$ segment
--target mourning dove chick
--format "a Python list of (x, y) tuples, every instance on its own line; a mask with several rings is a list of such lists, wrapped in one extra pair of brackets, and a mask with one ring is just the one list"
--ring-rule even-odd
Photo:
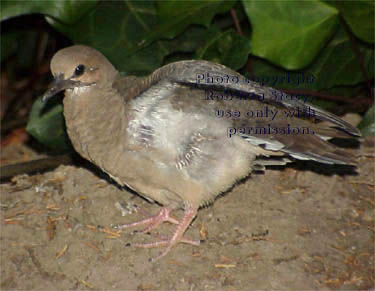
[[(51, 62), (51, 70), (55, 80), (43, 97), (44, 100), (65, 89), (64, 113), (68, 134), (75, 149), (79, 154), (96, 165), (121, 185), (129, 187), (150, 201), (155, 201), (163, 207), (157, 215), (122, 227), (144, 225), (148, 231), (167, 221), (176, 225), (176, 229), (170, 238), (152, 243), (136, 245), (142, 247), (166, 247), (159, 257), (168, 253), (173, 246), (180, 242), (199, 244), (182, 236), (197, 214), (198, 208), (212, 202), (217, 195), (225, 191), (242, 178), (246, 177), (253, 169), (263, 169), (265, 165), (277, 165), (284, 164), (294, 159), (311, 160), (327, 164), (353, 164), (353, 157), (326, 141), (332, 137), (347, 138), (359, 136), (358, 130), (335, 115), (276, 90), (251, 81), (234, 71), (222, 65), (201, 60), (191, 60), (172, 63), (162, 67), (147, 77), (122, 76), (101, 53), (90, 47), (78, 45), (63, 49), (56, 53)], [(170, 213), (178, 208), (183, 208), (184, 214), (181, 220), (174, 219)], [(324, 126), (312, 120), (325, 120)]]

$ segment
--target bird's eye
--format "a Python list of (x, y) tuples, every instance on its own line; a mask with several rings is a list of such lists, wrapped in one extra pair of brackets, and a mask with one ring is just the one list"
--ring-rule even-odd
[(85, 70), (85, 66), (81, 64), (79, 65), (75, 68), (74, 76), (76, 76), (76, 77), (81, 75), (83, 74)]

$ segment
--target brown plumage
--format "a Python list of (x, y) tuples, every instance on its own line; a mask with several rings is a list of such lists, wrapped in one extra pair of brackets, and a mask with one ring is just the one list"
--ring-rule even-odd
[[(150, 230), (166, 220), (177, 225), (174, 235), (168, 240), (138, 246), (146, 247), (167, 246), (161, 256), (165, 255), (177, 242), (200, 244), (183, 238), (183, 234), (196, 215), (199, 207), (212, 202), (215, 197), (255, 169), (263, 169), (265, 165), (278, 165), (288, 163), (291, 157), (298, 159), (309, 160), (330, 164), (353, 164), (353, 157), (326, 141), (330, 138), (359, 136), (359, 132), (340, 118), (319, 108), (294, 99), (274, 99), (275, 90), (247, 80), (239, 74), (221, 65), (203, 61), (181, 61), (164, 66), (146, 78), (122, 77), (103, 55), (94, 49), (83, 46), (74, 46), (59, 51), (51, 61), (51, 70), (56, 80), (45, 94), (44, 100), (65, 89), (64, 112), (68, 133), (76, 151), (107, 173), (118, 183), (129, 187), (148, 199), (164, 206), (158, 215), (124, 227), (144, 225)], [(313, 112), (313, 119), (329, 122), (331, 127), (313, 123), (310, 117), (287, 117), (285, 112), (297, 109), (304, 113)], [(170, 216), (171, 211), (180, 207), (184, 208), (184, 217), (179, 221)], [(227, 75), (232, 77), (227, 83), (208, 82), (208, 76), (216, 80)], [(263, 159), (274, 156), (278, 159)]]

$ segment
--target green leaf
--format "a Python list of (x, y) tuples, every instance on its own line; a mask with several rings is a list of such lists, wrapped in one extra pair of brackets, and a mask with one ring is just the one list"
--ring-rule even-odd
[[(115, 66), (119, 71), (141, 75), (150, 73), (162, 65), (164, 57), (180, 50), (177, 46), (170, 45), (166, 39), (175, 37), (182, 32), (190, 25), (194, 23), (208, 25), (215, 14), (230, 9), (234, 2), (218, 1), (164, 1), (158, 3), (158, 11), (153, 1), (123, 0), (125, 1), (103, 1), (73, 25), (68, 25), (55, 21), (51, 22), (56, 28), (73, 40), (73, 42), (91, 46), (101, 51)], [(174, 15), (169, 15), (167, 11), (173, 11)]]
[[(270, 65), (263, 61), (258, 59), (253, 62), (253, 66), (254, 74), (258, 77), (260, 81), (268, 79), (268, 86), (275, 86), (287, 89), (306, 89), (318, 91), (323, 89), (325, 90), (341, 86), (354, 86), (362, 82), (367, 81), (363, 74), (357, 57), (353, 50), (349, 37), (341, 25), (339, 29), (329, 43), (321, 52), (313, 64), (303, 70), (287, 73), (281, 69)], [(360, 45), (359, 50), (363, 59), (369, 78), (374, 78), (374, 52), (372, 48)], [(278, 84), (274, 84), (275, 80), (279, 76), (278, 80), (281, 80), (282, 76), (286, 74), (291, 74), (295, 76), (302, 73), (306, 76), (313, 76), (313, 82), (288, 82), (288, 78)], [(347, 93), (351, 92), (351, 88), (347, 88)], [(302, 81), (302, 74), (300, 79)]]
[(214, 62), (223, 64), (235, 70), (239, 69), (246, 63), (250, 49), (250, 45), (249, 41), (232, 30), (224, 32), (217, 29), (212, 28), (206, 32), (206, 41), (204, 45), (198, 49), (196, 53), (195, 58), (208, 60)]
[(363, 119), (360, 123), (358, 127), (360, 129), (363, 136), (375, 136), (375, 106), (373, 105), (367, 112)]
[[(308, 72), (317, 76), (315, 86), (318, 90), (326, 88), (331, 88), (335, 86), (350, 85), (354, 85), (367, 80), (362, 71), (361, 64), (354, 50), (350, 38), (341, 25), (334, 37), (312, 65), (308, 68)], [(359, 46), (358, 49), (369, 78), (374, 78), (374, 52), (373, 47)]]
[(207, 29), (202, 26), (198, 25), (192, 25), (183, 32), (183, 33), (171, 40), (163, 41), (163, 43), (168, 49), (171, 53), (164, 58), (164, 65), (172, 62), (179, 61), (185, 59), (194, 59), (194, 52), (206, 42), (207, 34)]
[(102, 52), (115, 66), (119, 71), (135, 73), (139, 75), (150, 72), (160, 66), (165, 55), (169, 53), (166, 47), (160, 42), (154, 42), (150, 45), (151, 41), (145, 37), (154, 30), (157, 24), (156, 9), (153, 1), (102, 1), (86, 14), (78, 21), (73, 25), (52, 21), (51, 23), (62, 33), (71, 39), (74, 43), (87, 45), (95, 48)]
[(39, 13), (51, 16), (63, 22), (73, 24), (78, 20), (86, 13), (91, 9), (96, 6), (97, 0), (84, 1), (74, 0), (60, 0), (56, 1), (52, 0), (46, 0), (42, 1), (36, 0), (1, 0), (1, 13), (0, 20), (2, 21), (14, 17), (26, 14)]
[(27, 126), (26, 131), (30, 134), (37, 140), (41, 143), (44, 144), (53, 149), (63, 150), (67, 150), (71, 149), (71, 145), (68, 137), (65, 130), (65, 122), (62, 113), (62, 104), (55, 104), (47, 105), (41, 101), (41, 98), (38, 98), (34, 103), (29, 117), (29, 121)]
[(348, 25), (356, 36), (364, 41), (371, 43), (374, 43), (374, 34), (375, 36), (374, 27), (374, 1), (362, 0), (358, 0), (356, 1), (326, 1), (327, 4), (336, 7), (340, 12)]
[(317, 1), (247, 1), (243, 0), (242, 2), (253, 29), (253, 33), (251, 39), (252, 53), (257, 56), (265, 58), (275, 64), (283, 67), (287, 69), (300, 69), (310, 64), (336, 30), (338, 22), (338, 11), (334, 8)]
[(159, 23), (160, 24), (158, 33), (164, 35), (164, 37), (171, 38), (175, 37), (191, 24), (200, 24), (209, 27), (210, 24), (214, 16), (218, 13), (223, 13), (232, 8), (235, 2), (236, 1), (216, 0), (187, 1), (169, 0), (158, 2), (157, 8)]

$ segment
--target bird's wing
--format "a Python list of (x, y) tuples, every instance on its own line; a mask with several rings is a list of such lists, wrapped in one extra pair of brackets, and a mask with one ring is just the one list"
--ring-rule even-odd
[[(192, 114), (210, 115), (217, 121), (221, 118), (231, 119), (229, 125), (236, 134), (242, 137), (252, 144), (262, 147), (267, 150), (284, 152), (298, 159), (309, 159), (328, 164), (353, 164), (353, 158), (347, 153), (325, 141), (334, 137), (344, 138), (361, 135), (358, 130), (338, 117), (310, 104), (291, 98), (275, 99), (275, 92), (281, 92), (271, 88), (265, 87), (246, 79), (236, 72), (222, 65), (204, 61), (182, 61), (167, 65), (157, 70), (148, 77), (143, 78), (127, 77), (120, 79), (114, 85), (128, 101), (141, 98), (151, 100), (150, 96), (160, 95), (164, 96), (152, 100), (153, 111), (158, 111), (159, 102), (164, 104), (167, 97), (177, 112), (188, 112)], [(286, 117), (285, 113), (297, 111), (304, 112), (313, 112), (313, 118), (298, 118), (293, 115)], [(207, 94), (229, 94), (230, 100), (210, 100)], [(328, 121), (330, 126), (315, 124), (312, 119)], [(265, 114), (266, 110), (279, 113), (272, 118), (272, 113), (268, 116), (260, 116), (255, 114)], [(257, 116), (246, 116), (247, 112), (252, 112)], [(223, 78), (227, 80), (220, 83), (215, 81)], [(236, 111), (241, 113), (240, 117), (234, 115)], [(212, 78), (212, 82), (207, 81), (208, 77)], [(308, 130), (308, 134), (304, 134), (304, 130)], [(146, 102), (148, 107), (152, 103)], [(294, 133), (297, 127), (298, 133)], [(226, 128), (227, 134), (230, 129)], [(221, 112), (225, 116), (220, 116)], [(244, 98), (249, 96), (253, 98)], [(258, 96), (262, 98), (254, 98)]]
[(295, 98), (274, 98), (284, 93), (272, 88), (263, 86), (246, 78), (238, 73), (222, 65), (201, 60), (191, 60), (189, 61), (182, 61), (169, 64), (160, 68), (148, 77), (141, 80), (138, 85), (141, 91), (146, 89), (163, 79), (172, 82), (207, 90), (212, 90), (233, 93), (234, 96), (257, 96), (262, 98), (264, 102), (293, 110), (298, 109), (304, 112), (314, 112), (314, 117), (320, 120), (330, 122), (333, 127), (337, 127), (354, 136), (360, 136), (360, 132), (354, 127), (341, 119), (335, 115), (330, 113), (311, 104), (306, 103)]
[[(223, 93), (216, 88), (202, 89), (189, 83), (177, 82), (166, 77), (148, 87), (129, 103), (130, 109), (137, 114), (137, 125), (134, 129), (138, 136), (150, 145), (151, 141), (165, 144), (170, 142), (169, 150), (173, 151), (174, 146), (184, 143), (184, 140), (195, 134), (202, 134), (206, 136), (215, 135), (219, 138), (230, 138), (234, 136), (240, 136), (253, 145), (268, 151), (283, 152), (295, 158), (305, 160), (312, 160), (329, 164), (353, 164), (353, 157), (325, 140), (334, 137), (349, 137), (346, 132), (317, 124), (305, 119), (298, 118), (294, 116), (286, 117), (285, 113), (289, 113), (289, 108), (274, 104), (265, 103), (259, 100), (248, 100), (240, 98), (235, 94), (226, 98), (212, 99), (207, 95), (217, 96)], [(189, 132), (186, 136), (181, 132)]]

